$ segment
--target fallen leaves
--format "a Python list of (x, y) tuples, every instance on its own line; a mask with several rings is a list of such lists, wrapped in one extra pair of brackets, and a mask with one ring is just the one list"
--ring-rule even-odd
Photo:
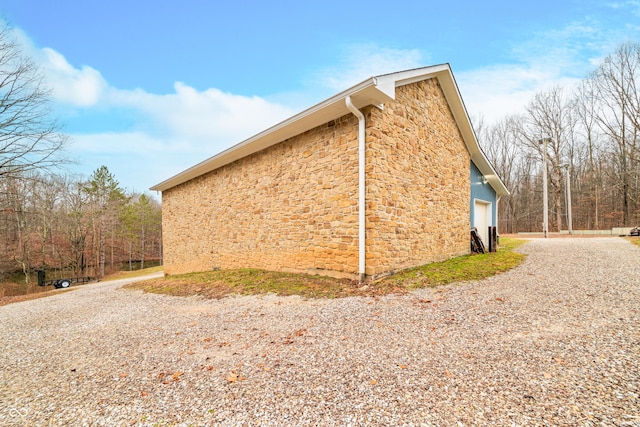
[(301, 337), (305, 336), (308, 332), (306, 328), (302, 328), (297, 330), (283, 338), (282, 344), (289, 345), (293, 344), (295, 341), (295, 337)]
[(240, 374), (239, 374), (237, 370), (233, 370), (226, 378), (226, 380), (230, 383), (234, 383), (238, 381), (245, 381), (246, 379), (246, 377), (245, 377)]
[(271, 368), (265, 366), (264, 363), (259, 363), (257, 366), (262, 370), (266, 372), (270, 372), (271, 370)]
[(173, 373), (169, 372), (162, 372), (158, 374), (158, 379), (165, 385), (170, 383), (179, 381), (181, 376), (184, 375), (184, 371), (178, 371)]

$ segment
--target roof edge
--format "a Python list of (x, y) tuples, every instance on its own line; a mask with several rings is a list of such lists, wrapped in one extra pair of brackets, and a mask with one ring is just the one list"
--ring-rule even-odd
[(284, 141), (322, 124), (350, 113), (344, 100), (347, 96), (351, 97), (354, 105), (359, 109), (371, 105), (377, 105), (395, 99), (395, 88), (427, 79), (437, 77), (472, 159), (480, 171), (486, 178), (498, 196), (508, 195), (509, 191), (491, 164), (479, 145), (468, 114), (449, 64), (444, 64), (391, 73), (369, 78), (289, 118), (209, 158), (150, 188), (155, 191), (164, 191), (205, 174), (225, 165)]
[[(262, 150), (312, 128), (317, 121), (312, 119), (316, 114), (323, 118), (333, 116), (334, 119), (349, 113), (343, 100), (348, 96), (352, 97), (354, 104), (359, 109), (371, 104), (370, 100), (374, 98), (379, 104), (395, 97), (395, 88), (391, 89), (385, 85), (378, 88), (378, 81), (377, 77), (371, 77), (273, 126), (197, 164), (150, 188), (155, 191), (164, 191), (199, 176), (246, 156)], [(360, 99), (356, 94), (364, 92), (368, 89), (376, 89)], [(286, 132), (289, 128), (294, 132)], [(298, 123), (301, 126), (293, 126)]]

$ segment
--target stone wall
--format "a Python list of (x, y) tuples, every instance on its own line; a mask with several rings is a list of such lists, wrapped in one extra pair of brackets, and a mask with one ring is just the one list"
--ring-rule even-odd
[(358, 165), (357, 118), (348, 115), (163, 192), (163, 226), (165, 274), (175, 274), (219, 268), (235, 268), (246, 267), (295, 272), (321, 273), (336, 276), (355, 276), (358, 272), (358, 224), (357, 199)]
[[(348, 115), (163, 192), (163, 226), (165, 274), (176, 274), (204, 270), (248, 267), (282, 271), (316, 273), (340, 277), (358, 277), (358, 123), (356, 117)], [(469, 155), (442, 91), (435, 78), (397, 88), (396, 101), (387, 103), (382, 111), (372, 106), (363, 110), (367, 118), (366, 140), (367, 206), (366, 237), (366, 274), (372, 278), (392, 271), (448, 258), (469, 252)]]
[(442, 91), (436, 78), (396, 88), (396, 101), (387, 103), (382, 111), (375, 108), (369, 110), (367, 140), (367, 249), (366, 272), (368, 276), (378, 276), (392, 271), (458, 256), (469, 252), (470, 156)]

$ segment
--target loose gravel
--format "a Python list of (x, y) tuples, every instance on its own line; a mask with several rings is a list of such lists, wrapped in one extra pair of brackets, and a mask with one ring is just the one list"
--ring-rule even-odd
[(271, 296), (232, 297), (211, 301), (197, 297), (179, 298), (119, 289), (123, 281), (92, 284), (64, 294), (0, 307), (0, 425), (19, 426), (359, 426), (364, 425), (405, 426), (640, 426), (640, 249), (621, 238), (575, 239), (535, 239), (520, 248), (529, 258), (515, 270), (481, 281), (415, 291), (407, 295), (319, 300)]

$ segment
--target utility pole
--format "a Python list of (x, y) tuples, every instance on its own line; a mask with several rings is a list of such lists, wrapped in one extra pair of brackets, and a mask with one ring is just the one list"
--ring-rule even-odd
[(572, 203), (571, 199), (570, 178), (570, 164), (564, 164), (563, 167), (565, 168), (566, 178), (566, 195), (567, 217), (568, 233), (572, 235)]
[(544, 138), (539, 140), (538, 139), (538, 143), (543, 145), (543, 229), (544, 237), (547, 238), (548, 236), (548, 194), (547, 171), (547, 143), (552, 141), (551, 138)]

